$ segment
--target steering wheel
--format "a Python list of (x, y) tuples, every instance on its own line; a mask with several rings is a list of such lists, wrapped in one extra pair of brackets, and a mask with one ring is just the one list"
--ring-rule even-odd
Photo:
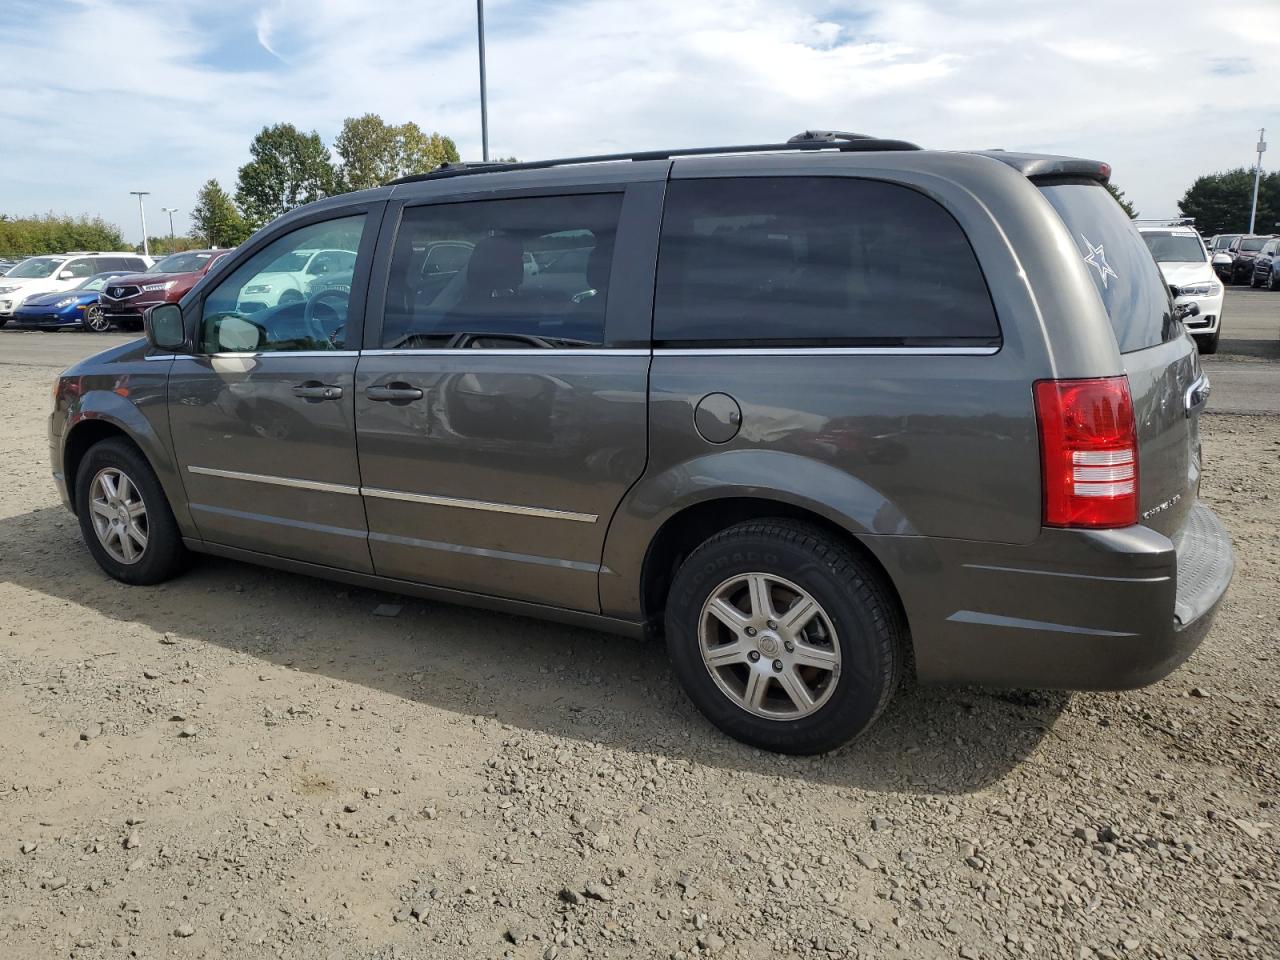
[[(308, 298), (304, 307), (303, 322), (311, 338), (318, 342), (332, 342), (338, 330), (345, 326), (346, 311), (351, 291), (339, 288), (327, 288)], [(327, 332), (325, 326), (317, 312), (317, 308), (323, 308), (322, 312), (331, 315), (335, 329), (334, 333)]]

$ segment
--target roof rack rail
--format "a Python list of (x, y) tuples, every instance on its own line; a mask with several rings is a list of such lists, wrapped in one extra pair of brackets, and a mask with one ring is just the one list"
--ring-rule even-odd
[(447, 163), (428, 173), (411, 175), (389, 181), (386, 185), (391, 186), (480, 173), (543, 169), (562, 166), (607, 162), (661, 160), (684, 156), (822, 150), (835, 150), (841, 152), (904, 151), (921, 150), (918, 145), (903, 140), (875, 138), (867, 135), (829, 131), (806, 131), (783, 143), (774, 143), (671, 149), (595, 155), (511, 163)]
[(1136, 224), (1167, 226), (1194, 226), (1195, 222), (1195, 217), (1171, 217), (1167, 218), (1133, 218), (1132, 222)]

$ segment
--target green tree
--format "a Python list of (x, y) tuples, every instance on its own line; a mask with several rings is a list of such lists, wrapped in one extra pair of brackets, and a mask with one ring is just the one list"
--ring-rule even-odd
[(251, 161), (239, 169), (236, 200), (245, 219), (252, 228), (256, 229), (298, 205), (330, 195), (334, 188), (334, 174), (329, 152), (316, 132), (304, 134), (291, 124), (284, 123), (263, 128), (250, 145)]
[(1124, 192), (1109, 181), (1105, 184), (1107, 189), (1116, 200), (1129, 218), (1133, 219), (1138, 216), (1138, 212), (1131, 202), (1126, 199)]
[(442, 163), (458, 160), (457, 147), (451, 139), (436, 132), (427, 134), (413, 121), (398, 125), (389, 125), (377, 114), (369, 113), (359, 117), (347, 118), (334, 143), (334, 150), (340, 161), (335, 170), (335, 177), (340, 190), (355, 190), (375, 187), (402, 176), (432, 171)]
[(97, 217), (58, 215), (51, 213), (22, 217), (0, 216), (0, 256), (17, 256), (58, 253), (74, 250), (117, 250), (125, 247), (120, 228)]
[[(148, 238), (148, 248), (152, 257), (160, 257), (183, 251), (195, 249), (204, 246), (204, 240), (199, 237), (181, 235), (171, 238), (166, 235), (159, 237), (153, 236)], [(138, 253), (143, 253), (143, 245), (138, 243), (133, 250)]]
[(209, 179), (200, 190), (190, 216), (194, 230), (206, 245), (218, 247), (235, 247), (248, 237), (250, 230), (231, 197), (221, 186), (216, 179)]
[[(1222, 233), (1244, 232), (1248, 229), (1252, 197), (1254, 174), (1250, 169), (1239, 168), (1223, 172), (1199, 176), (1178, 203), (1183, 216), (1195, 217), (1197, 229), (1206, 236)], [(1276, 229), (1275, 225), (1280, 219), (1280, 172), (1274, 172), (1261, 177), (1255, 230), (1268, 233)]]

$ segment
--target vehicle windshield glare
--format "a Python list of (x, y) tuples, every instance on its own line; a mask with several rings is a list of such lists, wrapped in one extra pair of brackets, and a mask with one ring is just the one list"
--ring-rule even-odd
[(76, 290), (93, 291), (100, 291), (114, 274), (99, 274), (87, 278), (81, 283), (72, 288)]
[(1156, 262), (1204, 262), (1206, 255), (1203, 246), (1196, 237), (1184, 234), (1142, 232), (1142, 235)]
[(263, 273), (285, 273), (300, 272), (304, 270), (313, 251), (294, 251), (279, 258), (267, 266)]
[(211, 258), (213, 254), (184, 252), (171, 255), (159, 261), (145, 272), (149, 274), (174, 274), (195, 272), (201, 270)]
[(43, 257), (33, 257), (12, 268), (5, 276), (9, 278), (45, 278), (50, 276), (65, 262), (65, 258)]

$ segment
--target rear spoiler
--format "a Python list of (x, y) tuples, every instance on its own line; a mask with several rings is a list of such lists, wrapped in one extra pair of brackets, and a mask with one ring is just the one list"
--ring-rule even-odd
[(1112, 167), (1106, 163), (1088, 159), (1038, 154), (1008, 152), (999, 149), (986, 151), (974, 151), (979, 155), (998, 160), (1012, 167), (1031, 180), (1062, 177), (1091, 179), (1103, 183), (1109, 182)]

